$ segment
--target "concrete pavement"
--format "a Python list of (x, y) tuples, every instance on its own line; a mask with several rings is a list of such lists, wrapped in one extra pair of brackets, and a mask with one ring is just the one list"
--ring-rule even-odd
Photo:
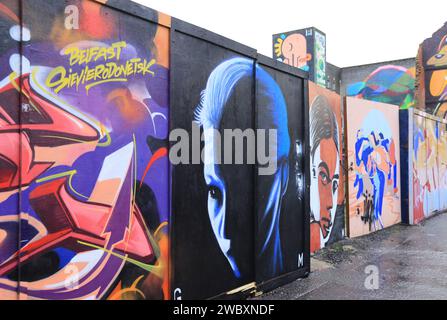
[(308, 278), (298, 280), (292, 283), (261, 296), (255, 299), (287, 300), (304, 299), (304, 300), (373, 299), (447, 299), (447, 214), (441, 214), (433, 217), (416, 226), (410, 226), (398, 225), (364, 237), (353, 239), (347, 239), (326, 248), (317, 253), (312, 259), (311, 265), (312, 271)]

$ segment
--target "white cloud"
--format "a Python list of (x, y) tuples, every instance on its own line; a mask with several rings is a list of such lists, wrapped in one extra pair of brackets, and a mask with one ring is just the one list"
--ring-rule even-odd
[(262, 54), (272, 57), (271, 34), (314, 26), (327, 34), (327, 61), (342, 67), (411, 57), (416, 55), (419, 43), (441, 27), (447, 19), (447, 0), (429, 0), (420, 1), (402, 0), (372, 0), (368, 1), (348, 0), (313, 0), (309, 1), (291, 0), (276, 1), (252, 0), (226, 0), (222, 1), (204, 0), (133, 0), (139, 3), (214, 32), (257, 49)]

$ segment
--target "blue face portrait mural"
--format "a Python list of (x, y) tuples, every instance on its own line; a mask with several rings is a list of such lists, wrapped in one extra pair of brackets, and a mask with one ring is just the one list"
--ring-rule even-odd
[[(234, 223), (229, 219), (238, 219), (228, 211), (227, 200), (231, 193), (222, 173), (221, 162), (217, 137), (226, 105), (234, 89), (242, 79), (253, 76), (253, 61), (243, 58), (234, 58), (221, 63), (210, 75), (205, 89), (202, 93), (201, 101), (195, 112), (195, 121), (202, 126), (204, 133), (204, 177), (208, 190), (208, 198), (207, 203), (209, 219), (217, 242), (222, 253), (230, 265), (234, 275), (238, 278), (242, 277), (238, 257), (233, 254), (235, 247), (239, 245), (231, 236), (230, 226)], [(280, 88), (269, 74), (257, 65), (256, 72), (259, 94), (263, 97), (256, 110), (264, 115), (258, 123), (258, 129), (273, 130), (277, 139), (275, 163), (276, 170), (269, 177), (263, 178), (269, 180), (270, 187), (264, 201), (260, 201), (262, 216), (259, 235), (262, 243), (259, 254), (271, 257), (268, 267), (272, 276), (282, 271), (283, 262), (279, 227), (279, 223), (282, 199), (288, 186), (289, 172), (288, 158), (290, 147), (290, 139), (288, 131), (287, 112), (286, 104)]]
[[(305, 119), (305, 76), (299, 70), (245, 50), (235, 43), (222, 46), (215, 43), (213, 33), (207, 41), (199, 29), (196, 34), (192, 29), (186, 32), (173, 32), (172, 40), (176, 43), (171, 58), (171, 103), (170, 134), (182, 132), (177, 139), (171, 139), (171, 150), (178, 150), (178, 156), (189, 160), (172, 165), (172, 206), (173, 213), (171, 258), (173, 262), (171, 290), (183, 299), (236, 296), (242, 298), (256, 287), (260, 290), (268, 290), (279, 285), (278, 280), (305, 275), (309, 267), (308, 232), (309, 224), (305, 210), (305, 127), (301, 125)], [(189, 147), (178, 148), (184, 137), (189, 138)]]

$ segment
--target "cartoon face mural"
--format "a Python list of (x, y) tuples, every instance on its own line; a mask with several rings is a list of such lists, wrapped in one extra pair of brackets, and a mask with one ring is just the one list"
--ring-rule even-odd
[[(3, 42), (0, 48), (1, 69), (0, 74), (0, 169), (2, 178), (0, 184), (0, 298), (57, 299), (169, 299), (168, 276), (168, 165), (166, 142), (168, 131), (168, 79), (169, 17), (151, 12), (160, 24), (138, 19), (105, 5), (87, 0), (22, 2), (23, 18), (20, 30), (16, 1), (6, 0), (0, 5), (0, 22)], [(67, 6), (80, 17), (76, 28), (69, 27), (73, 21), (67, 21)], [(21, 239), (11, 231), (18, 227), (21, 221)], [(23, 56), (13, 51), (19, 42)], [(21, 244), (20, 249), (12, 245), (13, 241)], [(22, 154), (19, 164), (18, 151)], [(18, 194), (21, 200), (19, 212)], [(20, 265), (20, 278), (17, 269)]]
[(310, 123), (311, 163), (310, 173), (311, 185), (311, 253), (331, 243), (342, 239), (344, 235), (344, 197), (343, 172), (341, 166), (341, 143), (342, 139), (341, 132), (341, 97), (334, 93), (315, 85), (314, 83), (310, 83), (309, 88), (309, 92), (311, 104), (310, 109)]
[(400, 153), (398, 148), (399, 144), (398, 111), (397, 107), (390, 105), (351, 98), (347, 98), (346, 120), (348, 140), (349, 184), (349, 212), (350, 236), (355, 237), (379, 230), (400, 222), (400, 174), (399, 165)]
[(309, 73), (309, 79), (322, 87), (326, 87), (326, 35), (313, 27), (304, 29), (277, 34), (273, 36), (273, 57), (277, 60), (285, 63), (294, 67), (297, 67)]
[(346, 95), (363, 99), (397, 105), (402, 109), (407, 109), (414, 106), (415, 76), (415, 68), (408, 69), (404, 67), (395, 65), (386, 65), (378, 68), (366, 77), (364, 81), (348, 85), (346, 91)]
[(274, 46), (275, 54), (278, 60), (295, 67), (297, 67), (305, 71), (309, 71), (308, 63), (312, 60), (312, 54), (308, 50), (307, 39), (303, 34), (299, 33), (293, 33), (288, 35), (283, 34), (276, 39)]
[[(220, 162), (216, 157), (218, 146), (215, 139), (215, 134), (220, 128), (220, 124), (227, 101), (232, 93), (232, 89), (245, 77), (251, 77), (253, 73), (253, 63), (250, 59), (234, 58), (220, 64), (210, 75), (206, 88), (203, 92), (201, 102), (195, 113), (195, 119), (203, 128), (204, 132), (205, 152), (204, 177), (208, 190), (208, 213), (214, 234), (221, 250), (231, 267), (235, 276), (239, 278), (241, 274), (238, 266), (244, 257), (234, 257), (234, 247), (239, 245), (228, 232), (227, 224), (231, 224), (231, 212), (227, 212), (227, 197), (231, 196), (230, 191), (227, 187)], [(277, 129), (277, 170), (272, 179), (272, 185), (269, 191), (268, 200), (264, 207), (262, 220), (267, 221), (270, 232), (263, 234), (261, 255), (267, 254), (272, 256), (272, 276), (281, 271), (282, 267), (282, 261), (281, 244), (279, 230), (279, 222), (282, 198), (288, 185), (289, 174), (288, 157), (290, 146), (290, 139), (287, 130), (287, 110), (284, 98), (280, 89), (273, 79), (262, 68), (257, 67), (256, 73), (261, 94), (267, 98), (266, 105), (258, 105), (258, 109), (266, 116), (261, 125), (267, 129)]]

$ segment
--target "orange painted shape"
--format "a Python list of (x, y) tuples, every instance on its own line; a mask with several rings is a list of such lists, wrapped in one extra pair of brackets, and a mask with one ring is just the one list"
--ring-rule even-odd
[(102, 181), (97, 181), (97, 182), (91, 195), (89, 201), (94, 203), (105, 204), (103, 205), (113, 206), (115, 203), (117, 198), (117, 194), (121, 186), (122, 182), (119, 178), (114, 179), (110, 179)]
[(89, 1), (82, 1), (82, 15), (80, 18), (80, 24), (81, 30), (85, 32), (92, 37), (99, 39), (109, 38), (112, 34), (114, 26), (113, 22), (111, 15), (104, 15), (101, 10), (106, 7), (102, 6), (101, 4)]
[(441, 95), (445, 90), (447, 86), (447, 70), (439, 70), (433, 72), (430, 82), (430, 92), (432, 96), (437, 97)]
[(117, 89), (112, 91), (107, 97), (107, 102), (113, 101), (120, 112), (124, 120), (130, 123), (135, 124), (139, 123), (143, 121), (147, 118), (148, 113), (145, 105), (134, 98), (132, 94), (128, 88), (123, 89)]
[(156, 48), (156, 60), (158, 64), (166, 68), (169, 68), (170, 59), (169, 61), (170, 37), (171, 17), (163, 13), (159, 13), (159, 23), (156, 34), (154, 39), (154, 43)]
[(12, 20), (17, 23), (20, 23), (20, 21), (16, 14), (5, 5), (6, 4), (0, 3), (0, 12), (1, 12)]
[(311, 239), (310, 244), (311, 242), (311, 246), (310, 250), (312, 254), (313, 253), (321, 249), (320, 238), (320, 227), (318, 223), (311, 223), (310, 231)]
[(0, 229), (0, 246), (1, 246), (3, 242), (6, 238), (7, 236), (7, 232), (3, 230)]

